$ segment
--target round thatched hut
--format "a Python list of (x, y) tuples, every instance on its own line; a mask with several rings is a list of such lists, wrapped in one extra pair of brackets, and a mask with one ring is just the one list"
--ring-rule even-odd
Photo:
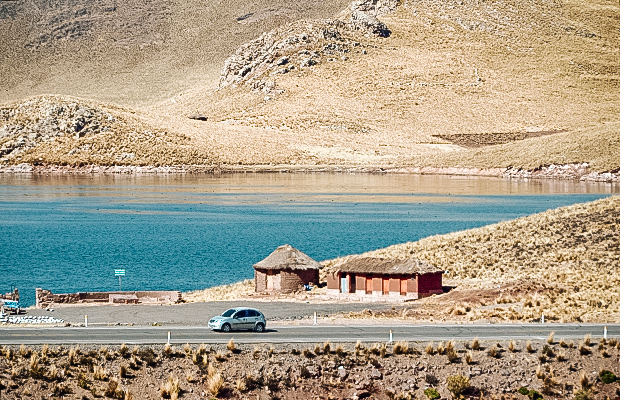
[(279, 247), (266, 258), (253, 266), (255, 270), (255, 288), (256, 292), (290, 292), (298, 290), (304, 286), (310, 284), (318, 285), (320, 264), (302, 252), (287, 244)]

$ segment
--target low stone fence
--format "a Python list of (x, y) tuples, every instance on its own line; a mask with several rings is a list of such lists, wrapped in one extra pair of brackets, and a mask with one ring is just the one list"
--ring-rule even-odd
[(63, 294), (56, 294), (47, 289), (36, 288), (36, 308), (46, 308), (52, 305), (56, 307), (71, 304), (171, 304), (181, 302), (181, 293), (178, 291), (125, 291), (103, 292), (83, 292)]

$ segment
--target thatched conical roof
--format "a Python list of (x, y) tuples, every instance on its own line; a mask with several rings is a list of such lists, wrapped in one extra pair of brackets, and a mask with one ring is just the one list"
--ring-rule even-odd
[(380, 275), (400, 275), (421, 274), (443, 272), (443, 270), (425, 261), (413, 258), (411, 259), (400, 259), (369, 257), (355, 257), (349, 259), (341, 264), (334, 267), (334, 269), (342, 272), (353, 273), (382, 274)]
[(267, 257), (253, 266), (255, 269), (268, 270), (283, 270), (287, 269), (292, 270), (297, 270), (320, 269), (321, 265), (304, 253), (287, 244), (280, 246)]

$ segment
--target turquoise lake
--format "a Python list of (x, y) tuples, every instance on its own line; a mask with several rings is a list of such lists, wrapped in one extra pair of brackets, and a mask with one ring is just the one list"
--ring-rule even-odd
[(481, 226), (571, 204), (590, 201), (620, 192), (618, 185), (573, 182), (385, 174), (253, 174), (221, 175), (113, 176), (70, 175), (65, 176), (3, 175), (0, 180), (0, 292), (8, 292), (12, 285), (19, 288), (24, 306), (33, 305), (35, 288), (39, 287), (59, 293), (83, 291), (117, 290), (120, 286), (113, 269), (126, 269), (122, 290), (196, 290), (253, 277), (252, 265), (265, 257), (279, 245), (289, 243), (319, 261), (431, 236)]

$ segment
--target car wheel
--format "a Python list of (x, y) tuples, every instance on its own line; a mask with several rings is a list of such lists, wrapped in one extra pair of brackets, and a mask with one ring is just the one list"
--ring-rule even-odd
[(224, 332), (230, 332), (231, 330), (231, 326), (228, 324), (224, 324), (223, 326), (222, 324), (221, 330)]
[(265, 327), (262, 323), (258, 323), (255, 328), (255, 332), (257, 332), (261, 333), (265, 331)]

